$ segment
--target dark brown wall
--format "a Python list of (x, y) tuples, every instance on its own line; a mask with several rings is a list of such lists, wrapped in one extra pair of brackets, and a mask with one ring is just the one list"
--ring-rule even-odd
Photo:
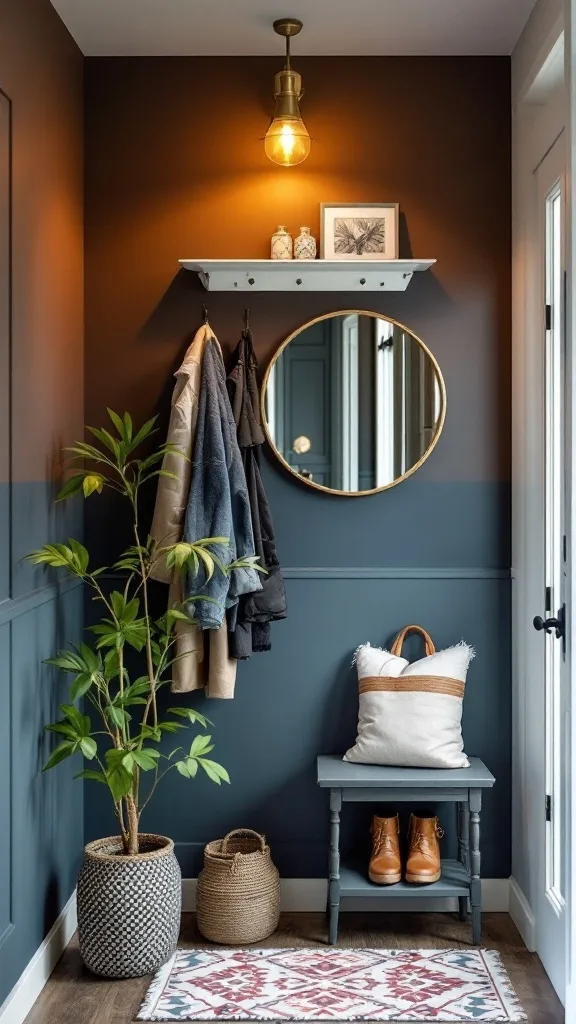
[[(367, 296), (362, 302), (402, 319), (432, 347), (445, 373), (448, 390), (448, 417), (443, 442), (422, 472), (436, 479), (508, 479), (509, 469), (510, 233), (510, 131), (509, 60), (497, 58), (308, 58), (296, 61), (307, 89), (302, 111), (314, 141), (310, 158), (298, 168), (277, 168), (265, 158), (262, 141), (271, 111), (271, 86), (280, 61), (266, 58), (162, 59), (89, 59), (87, 63), (86, 112), (87, 199), (86, 242), (87, 275), (87, 416), (99, 420), (107, 403), (146, 414), (155, 406), (188, 334), (196, 327), (201, 299), (194, 280), (175, 282), (178, 257), (268, 257), (270, 235), (278, 223), (287, 223), (294, 232), (307, 223), (318, 236), (320, 201), (399, 201), (403, 212), (402, 255), (438, 258), (433, 273), (413, 282), (405, 296)], [(279, 296), (252, 296), (253, 323), (259, 355), (265, 363), (284, 336), (308, 317), (346, 304), (333, 295)], [(234, 344), (240, 325), (242, 296), (209, 296), (212, 324), (226, 347)]]
[[(416, 275), (405, 294), (250, 294), (251, 323), (262, 367), (288, 333), (313, 315), (363, 304), (406, 323), (432, 347), (445, 376), (448, 398), (446, 427), (432, 456), (409, 481), (383, 494), (352, 500), (321, 495), (286, 477), (270, 457), (264, 467), (288, 589), (289, 619), (274, 625), (272, 651), (240, 666), (235, 701), (210, 703), (218, 757), (229, 770), (233, 784), (214, 793), (208, 782), (168, 777), (163, 795), (150, 810), (146, 827), (174, 837), (185, 876), (197, 874), (204, 842), (240, 825), (258, 828), (269, 837), (281, 873), (288, 877), (324, 874), (328, 823), (325, 802), (314, 784), (314, 757), (319, 752), (343, 752), (354, 738), (357, 710), (356, 684), (350, 666), (352, 651), (363, 640), (383, 645), (408, 621), (423, 622), (441, 648), (465, 638), (478, 649), (467, 683), (463, 731), (468, 752), (484, 758), (499, 780), (483, 811), (484, 866), (487, 877), (508, 877), (510, 780), (509, 563), (510, 247), (510, 92), (508, 59), (309, 59), (295, 61), (307, 88), (302, 112), (313, 137), (312, 155), (300, 168), (277, 168), (265, 159), (262, 140), (271, 110), (271, 87), (280, 59), (128, 59), (86, 60), (86, 405), (88, 422), (100, 423), (108, 405), (143, 418), (159, 410), (165, 425), (174, 371), (207, 301), (211, 323), (228, 353), (239, 337), (245, 295), (204, 293), (193, 274), (178, 271), (178, 257), (266, 257), (276, 224), (309, 225), (318, 234), (320, 201), (399, 201), (402, 210), (401, 255), (438, 258), (433, 272)], [(87, 532), (100, 565), (131, 540), (105, 498), (87, 502)], [(86, 833), (90, 839), (115, 826), (100, 786), (92, 786), (86, 800)]]
[[(78, 642), (81, 635), (82, 602), (79, 587), (60, 594), (46, 573), (22, 562), (23, 555), (47, 541), (82, 535), (82, 508), (54, 510), (53, 502), (59, 469), (59, 449), (81, 433), (83, 418), (83, 57), (48, 0), (0, 0), (0, 216), (3, 220), (0, 237), (0, 285), (0, 605), (0, 903), (0, 1003), (32, 957), (73, 891), (82, 844), (82, 791), (70, 763), (54, 773), (39, 774), (51, 744), (42, 727), (59, 715), (57, 706), (68, 694), (55, 673), (42, 662), (66, 641)], [(10, 233), (4, 230), (8, 214)]]

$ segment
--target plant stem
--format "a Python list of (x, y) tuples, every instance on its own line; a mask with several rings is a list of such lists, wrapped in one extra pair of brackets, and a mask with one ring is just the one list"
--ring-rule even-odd
[(128, 853), (129, 841), (128, 836), (124, 822), (124, 818), (122, 805), (122, 801), (120, 801), (114, 805), (119, 823), (125, 853)]
[(128, 794), (125, 799), (128, 821), (128, 847), (127, 851), (128, 855), (133, 855), (139, 852), (138, 834), (139, 824), (139, 819), (136, 804), (132, 794)]
[(150, 684), (150, 695), (142, 719), (142, 724), (146, 724), (149, 711), (152, 706), (154, 728), (158, 721), (155, 687), (156, 681), (152, 653), (150, 624), (146, 569), (142, 553), (138, 529), (138, 514), (136, 500), (133, 504), (134, 512), (134, 534), (138, 549), (142, 581), (142, 592), (146, 626), (146, 650), (147, 668)]

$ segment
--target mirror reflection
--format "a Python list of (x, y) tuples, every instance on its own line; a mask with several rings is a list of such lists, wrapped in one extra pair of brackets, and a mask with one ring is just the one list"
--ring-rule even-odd
[(433, 449), (442, 427), (445, 408), (444, 382), (435, 359), (422, 342), (405, 327), (376, 313), (344, 311), (313, 320), (292, 335), (279, 351), (265, 376), (263, 402), (267, 433), (273, 449), (289, 469), (310, 485), (341, 494), (363, 494), (393, 486), (415, 470)]

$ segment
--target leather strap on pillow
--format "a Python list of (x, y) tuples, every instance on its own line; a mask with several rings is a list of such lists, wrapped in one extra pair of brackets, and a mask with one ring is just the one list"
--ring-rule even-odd
[(398, 635), (395, 640), (391, 649), (391, 654), (400, 657), (404, 641), (408, 634), (413, 633), (418, 633), (424, 638), (426, 657), (435, 653), (435, 646), (429, 634), (419, 625), (412, 624), (405, 627)]
[(463, 699), (465, 688), (465, 683), (451, 677), (423, 675), (414, 675), (412, 676), (390, 677), (364, 677), (359, 680), (359, 694), (371, 692), (425, 692), (452, 696)]

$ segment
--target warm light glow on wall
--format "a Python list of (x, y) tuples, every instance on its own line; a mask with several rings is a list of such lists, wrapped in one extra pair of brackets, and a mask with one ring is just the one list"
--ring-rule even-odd
[(293, 166), (302, 162), (309, 154), (311, 146), (310, 136), (300, 115), (299, 102), (302, 96), (302, 77), (290, 67), (290, 38), (300, 32), (303, 23), (295, 19), (282, 19), (274, 22), (274, 30), (286, 38), (286, 63), (284, 69), (275, 76), (274, 94), (276, 102), (274, 115), (265, 137), (265, 151), (270, 160), (282, 166)]

